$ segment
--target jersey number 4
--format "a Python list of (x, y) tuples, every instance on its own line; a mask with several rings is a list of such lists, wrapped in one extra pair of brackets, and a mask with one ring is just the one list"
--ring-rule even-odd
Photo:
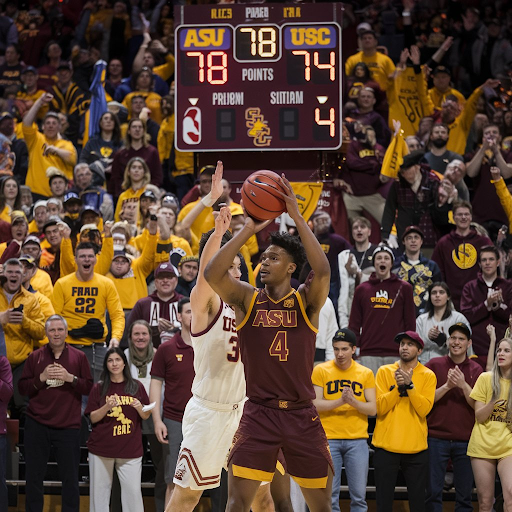
[(289, 350), (287, 344), (287, 331), (278, 331), (269, 349), (269, 355), (279, 357), (279, 361), (287, 361), (288, 359)]

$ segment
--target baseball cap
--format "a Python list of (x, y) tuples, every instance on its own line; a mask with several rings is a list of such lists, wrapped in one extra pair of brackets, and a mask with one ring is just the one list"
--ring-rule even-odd
[(448, 67), (441, 65), (439, 66), (438, 66), (433, 70), (432, 75), (434, 76), (440, 73), (444, 73), (450, 76), (451, 76), (451, 71)]
[(232, 217), (240, 215), (244, 215), (244, 212), (242, 206), (238, 204), (232, 203), (230, 209)]
[(0, 122), (1, 122), (5, 119), (14, 119), (14, 117), (10, 112), (6, 111), (5, 111), (0, 114)]
[(22, 247), (30, 243), (32, 243), (36, 244), (40, 246), (41, 245), (41, 241), (40, 240), (37, 236), (33, 235), (28, 235), (30, 236), (27, 236), (22, 245)]
[(204, 166), (200, 169), (199, 174), (201, 175), (203, 174), (213, 176), (213, 175), (215, 172), (216, 167), (212, 165), (207, 165), (205, 166)]
[(468, 325), (463, 322), (459, 322), (449, 327), (449, 334), (450, 336), (453, 332), (458, 331), (464, 333), (468, 339), (471, 339), (471, 330)]
[(50, 185), (52, 180), (52, 179), (56, 177), (60, 177), (64, 179), (66, 182), (70, 182), (68, 178), (63, 171), (53, 166), (49, 166), (46, 171), (46, 175), (49, 180)]
[(388, 253), (391, 257), (392, 261), (394, 262), (395, 257), (393, 252), (391, 248), (386, 245), (383, 245), (383, 244), (376, 247), (372, 254), (372, 259), (374, 259), (376, 255), (380, 252), (384, 252)]
[(154, 272), (155, 279), (156, 278), (157, 278), (162, 274), (172, 274), (172, 277), (178, 277), (179, 274), (176, 268), (176, 267), (169, 262), (164, 262), (159, 265)]
[(24, 212), (20, 210), (15, 210), (11, 212), (11, 224), (13, 224), (21, 220), (27, 223), (28, 225), (28, 221)]
[(117, 258), (121, 257), (126, 259), (131, 265), (133, 258), (131, 255), (130, 255), (125, 252), (127, 251), (121, 250), (115, 250), (112, 262), (113, 261)]
[(420, 348), (424, 348), (424, 343), (422, 339), (417, 332), (413, 331), (406, 331), (400, 333), (395, 336), (394, 340), (396, 343), (400, 343), (402, 339), (407, 338), (417, 343), (420, 347)]
[(177, 197), (172, 194), (166, 194), (162, 197), (161, 202), (161, 206), (164, 207), (164, 206), (169, 207), (175, 209), (175, 210), (179, 208), (179, 202), (177, 198)]
[(78, 195), (74, 192), (68, 192), (68, 193), (64, 195), (64, 200), (63, 202), (64, 204), (68, 202), (69, 201), (76, 201), (82, 203), (82, 201)]
[(424, 155), (424, 151), (420, 150), (416, 150), (404, 156), (402, 165), (400, 166), (400, 170), (404, 170), (409, 168), (420, 163)]
[(37, 69), (33, 66), (30, 65), (26, 67), (21, 71), (21, 75), (31, 72), (31, 73), (38, 74), (38, 73)]
[(194, 262), (199, 263), (199, 258), (195, 256), (183, 256), (179, 262), (178, 266), (180, 266), (185, 263), (190, 262)]
[(402, 240), (406, 239), (404, 238), (411, 233), (417, 233), (423, 240), (424, 238), (424, 234), (421, 229), (418, 226), (412, 225), (406, 228), (403, 234), (402, 239)]
[(141, 195), (140, 199), (144, 199), (146, 198), (151, 199), (151, 200), (156, 202), (157, 199), (156, 196), (153, 191), (149, 190), (147, 190)]
[(356, 31), (358, 35), (365, 32), (372, 31), (372, 27), (371, 27), (370, 23), (366, 22), (362, 22), (357, 26)]
[(80, 214), (80, 218), (82, 218), (84, 214), (88, 212), (92, 212), (99, 217), (100, 217), (100, 213), (94, 207), (90, 205), (85, 205), (81, 211)]
[(356, 336), (354, 332), (347, 328), (341, 328), (343, 329), (338, 329), (335, 334), (332, 341), (335, 342), (344, 341), (349, 343), (353, 345), (357, 345), (357, 340)]
[(35, 265), (35, 259), (31, 256), (27, 254), (23, 254), (17, 259), (21, 262), (22, 261), (24, 261), (30, 265), (33, 266)]
[(45, 200), (39, 200), (34, 204), (33, 211), (35, 212), (37, 208), (42, 207), (47, 208), (47, 201)]
[(57, 70), (57, 71), (62, 70), (67, 70), (72, 71), (72, 67), (70, 62), (64, 61), (63, 61), (58, 65)]
[(92, 224), (84, 224), (80, 229), (80, 234), (83, 234), (89, 231), (95, 231), (93, 230), (99, 231), (98, 225), (90, 223)]

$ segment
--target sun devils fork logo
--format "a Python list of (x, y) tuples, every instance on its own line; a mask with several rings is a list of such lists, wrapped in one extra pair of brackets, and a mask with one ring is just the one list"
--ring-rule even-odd
[(270, 145), (272, 138), (270, 129), (267, 122), (261, 113), (260, 108), (248, 108), (245, 112), (246, 124), (248, 131), (248, 136), (253, 138), (254, 145), (260, 147)]

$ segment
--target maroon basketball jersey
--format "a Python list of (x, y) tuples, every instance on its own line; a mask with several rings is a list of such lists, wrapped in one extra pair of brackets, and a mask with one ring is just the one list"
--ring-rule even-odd
[(270, 299), (263, 289), (255, 290), (247, 315), (238, 327), (242, 360), (244, 365), (248, 397), (261, 401), (278, 399), (293, 402), (300, 402), (313, 399), (315, 395), (311, 379), (313, 369), (317, 328), (313, 327), (307, 316), (300, 294), (295, 289), (278, 301)]

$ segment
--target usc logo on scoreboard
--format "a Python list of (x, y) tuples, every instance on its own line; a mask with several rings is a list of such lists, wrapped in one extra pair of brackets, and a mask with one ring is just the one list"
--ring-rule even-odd
[(334, 48), (336, 44), (336, 32), (334, 26), (323, 25), (313, 26), (293, 26), (285, 28), (285, 49), (311, 49)]
[(216, 49), (228, 49), (230, 46), (230, 31), (224, 27), (216, 27), (214, 28), (186, 28), (181, 31), (180, 36), (180, 47), (182, 50), (195, 49), (209, 50)]

